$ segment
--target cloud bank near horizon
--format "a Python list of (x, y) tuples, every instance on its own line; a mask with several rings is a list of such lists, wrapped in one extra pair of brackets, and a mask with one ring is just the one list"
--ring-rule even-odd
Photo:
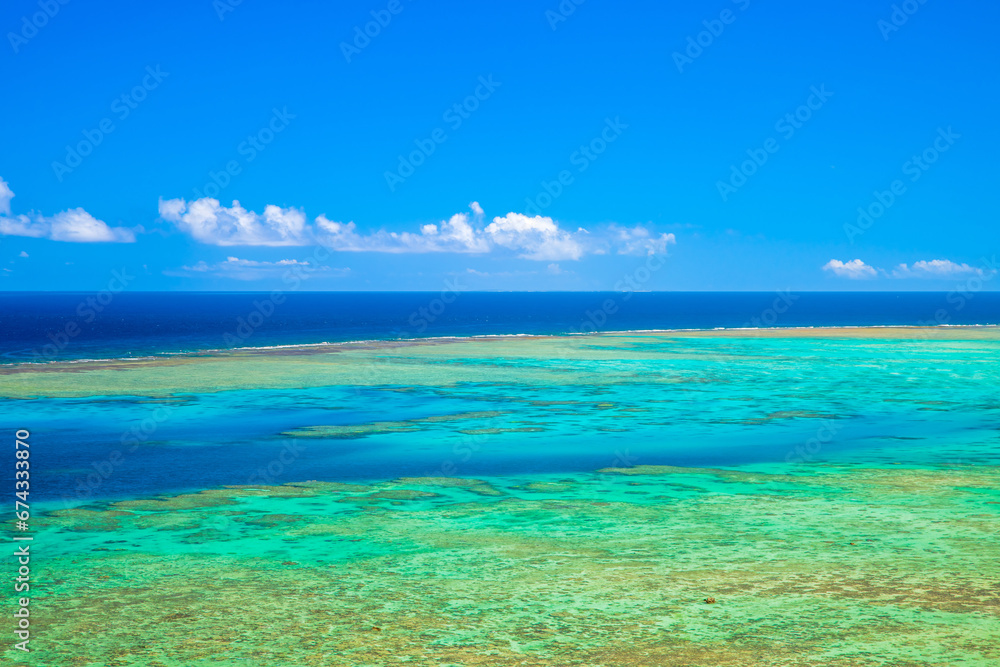
[(991, 267), (986, 269), (971, 266), (966, 263), (959, 263), (944, 259), (924, 260), (916, 261), (911, 265), (900, 263), (890, 271), (869, 265), (859, 258), (845, 262), (837, 259), (832, 259), (821, 268), (839, 277), (855, 280), (864, 280), (880, 277), (896, 279), (933, 279), (969, 277), (986, 277), (997, 273), (996, 269)]
[(362, 232), (354, 222), (333, 221), (322, 213), (310, 223), (302, 210), (268, 205), (262, 213), (248, 211), (235, 200), (230, 208), (211, 198), (202, 198), (189, 202), (183, 199), (159, 200), (160, 217), (200, 243), (219, 246), (300, 246), (316, 244), (341, 252), (488, 254), (497, 251), (506, 251), (524, 259), (539, 261), (577, 260), (589, 254), (652, 255), (666, 253), (669, 245), (677, 243), (674, 234), (654, 232), (642, 225), (627, 227), (611, 224), (591, 232), (581, 226), (571, 232), (550, 217), (510, 212), (485, 224), (485, 212), (477, 202), (471, 202), (469, 212), (456, 213), (446, 220), (422, 225), (413, 231), (393, 232), (384, 229)]

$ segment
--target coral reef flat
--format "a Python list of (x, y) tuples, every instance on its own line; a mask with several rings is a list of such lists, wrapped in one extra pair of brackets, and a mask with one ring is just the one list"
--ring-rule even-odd
[(226, 488), (177, 497), (50, 512), (40, 537), (48, 545), (37, 602), (40, 612), (38, 664), (91, 665), (295, 664), (300, 665), (991, 665), (1000, 662), (1000, 591), (996, 586), (1000, 551), (1000, 469), (976, 467), (919, 470), (834, 467), (796, 473), (647, 466), (549, 478), (487, 479), (412, 478), (366, 486), (319, 483)]
[[(1000, 343), (995, 327), (933, 329), (784, 330), (777, 332), (672, 332), (424, 341), (4, 367), (0, 380), (3, 412), (32, 427), (33, 532), (31, 655), (5, 651), (2, 659), (33, 665), (164, 667), (203, 665), (479, 665), (883, 667), (990, 666), (1000, 664)], [(8, 588), (4, 610), (18, 604)]]

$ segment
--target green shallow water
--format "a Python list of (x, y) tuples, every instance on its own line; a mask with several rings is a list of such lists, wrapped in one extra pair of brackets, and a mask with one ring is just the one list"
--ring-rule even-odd
[(1000, 592), (997, 587), (1000, 523), (1000, 469), (979, 467), (928, 469), (838, 467), (798, 474), (649, 466), (575, 475), (485, 479), (417, 478), (361, 486), (324, 483), (222, 489), (181, 496), (51, 512), (37, 540), (48, 546), (35, 603), (40, 643), (36, 664), (103, 665), (293, 664), (298, 665), (995, 665), (1000, 661)]
[[(678, 391), (678, 412), (702, 399), (705, 418), (689, 417), (693, 428), (739, 436), (793, 422), (810, 424), (807, 436), (841, 420), (848, 405), (856, 433), (877, 414), (884, 442), (905, 430), (909, 438), (881, 446), (808, 448), (761, 463), (712, 467), (644, 465), (530, 474), (354, 479), (219, 487), (178, 495), (144, 495), (50, 510), (35, 518), (32, 665), (121, 666), (236, 665), (781, 665), (990, 666), (1000, 664), (1000, 477), (995, 333), (963, 340), (964, 332), (938, 339), (900, 340), (889, 336), (835, 341), (812, 338), (616, 337), (459, 343), (398, 349), (376, 366), (393, 375), (394, 393), (408, 386), (454, 391), (488, 364), (505, 396), (531, 395), (537, 410), (552, 402), (547, 433), (521, 432), (494, 427), (497, 411), (459, 411), (444, 417), (374, 420), (364, 424), (304, 424), (285, 435), (306, 442), (402, 443), (479, 431), (501, 443), (541, 443), (554, 432), (568, 387), (615, 391), (615, 402), (589, 405), (585, 423), (625, 438), (652, 428), (618, 409), (631, 391), (637, 404), (657, 391)], [(173, 395), (186, 372), (189, 385), (241, 392), (303, 384), (341, 384), (372, 350), (309, 355), (227, 357), (6, 375), (5, 394), (77, 395), (87, 387), (103, 396), (114, 378), (133, 396)], [(724, 386), (728, 374), (741, 394), (759, 377), (759, 391), (746, 402)]]

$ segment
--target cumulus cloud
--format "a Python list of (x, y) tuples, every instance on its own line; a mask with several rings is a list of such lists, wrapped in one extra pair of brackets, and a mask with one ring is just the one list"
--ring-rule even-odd
[(95, 218), (82, 208), (70, 209), (51, 216), (46, 216), (33, 212), (28, 214), (12, 215), (11, 201), (15, 195), (5, 180), (0, 177), (0, 235), (46, 238), (58, 241), (83, 243), (100, 242), (119, 242), (130, 243), (135, 241), (134, 231), (120, 227), (111, 227), (104, 222)]
[(866, 279), (875, 277), (877, 273), (876, 269), (866, 264), (861, 259), (856, 259), (844, 262), (832, 258), (828, 263), (823, 266), (823, 270), (827, 270), (833, 272), (836, 276), (852, 279)]
[(180, 199), (159, 200), (160, 217), (200, 242), (220, 246), (276, 246), (318, 244), (342, 252), (423, 253), (451, 253), (482, 254), (506, 250), (526, 259), (549, 262), (580, 259), (586, 254), (606, 254), (611, 248), (619, 254), (646, 255), (665, 253), (668, 245), (676, 242), (673, 234), (655, 234), (641, 225), (630, 228), (611, 225), (595, 235), (582, 228), (569, 232), (550, 217), (538, 215), (533, 217), (513, 212), (493, 218), (489, 224), (484, 225), (485, 212), (478, 202), (470, 202), (469, 212), (458, 213), (440, 222), (423, 224), (414, 231), (397, 232), (382, 230), (362, 232), (355, 223), (332, 220), (323, 213), (310, 224), (301, 210), (267, 206), (262, 214), (246, 210), (236, 200), (231, 207), (222, 206), (217, 199), (205, 198), (190, 202)]
[(135, 237), (133, 231), (123, 228), (111, 228), (104, 222), (95, 218), (82, 208), (77, 208), (59, 213), (47, 220), (49, 228), (48, 238), (59, 241), (76, 242), (135, 242)]
[(203, 198), (190, 202), (181, 199), (159, 200), (159, 214), (164, 220), (175, 223), (180, 229), (202, 243), (221, 246), (296, 246), (310, 244), (310, 239), (304, 213), (294, 208), (283, 208), (273, 205), (266, 206), (262, 215), (246, 210), (236, 200), (231, 207), (222, 206), (218, 200), (210, 198)]
[(481, 225), (482, 210), (478, 203), (474, 202), (469, 206), (474, 216), (463, 213), (456, 214), (447, 220), (437, 224), (431, 223), (422, 225), (418, 233), (404, 232), (389, 232), (382, 230), (363, 235), (358, 232), (354, 222), (345, 223), (332, 221), (322, 214), (316, 220), (318, 241), (329, 248), (340, 251), (355, 252), (416, 253), (441, 252), (470, 253), (477, 254), (488, 253), (491, 249), (487, 241), (477, 229)]
[[(517, 213), (509, 213), (505, 216), (496, 218), (483, 230), (491, 242), (499, 246), (518, 251), (521, 258), (544, 261), (563, 260), (578, 260), (584, 253), (584, 248), (574, 235), (560, 228), (551, 218), (538, 215), (531, 217)], [(578, 234), (585, 234), (585, 230), (578, 230)]]
[(984, 276), (984, 271), (979, 268), (973, 267), (965, 263), (956, 263), (949, 260), (936, 259), (918, 261), (909, 266), (904, 263), (898, 265), (892, 272), (893, 277), (902, 278), (941, 278), (972, 275)]

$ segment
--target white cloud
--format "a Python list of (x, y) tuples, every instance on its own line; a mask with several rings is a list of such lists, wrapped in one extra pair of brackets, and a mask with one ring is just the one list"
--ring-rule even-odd
[(852, 279), (863, 279), (872, 278), (877, 275), (876, 269), (866, 264), (860, 259), (851, 260), (846, 263), (832, 258), (822, 269), (832, 271), (836, 276)]
[(253, 280), (267, 276), (281, 275), (297, 266), (302, 275), (319, 274), (329, 277), (340, 277), (349, 274), (350, 268), (335, 268), (327, 266), (319, 266), (307, 261), (292, 259), (285, 259), (274, 261), (263, 261), (243, 259), (233, 256), (228, 256), (225, 261), (210, 264), (203, 260), (193, 265), (186, 265), (177, 269), (164, 271), (164, 275), (173, 276), (188, 277), (194, 274), (208, 274), (241, 280)]
[(96, 219), (82, 208), (77, 208), (59, 213), (49, 219), (49, 238), (59, 241), (76, 242), (135, 242), (135, 237), (133, 231), (122, 228), (112, 228), (102, 221)]
[(11, 201), (15, 195), (6, 182), (0, 177), (0, 235), (20, 236), (49, 239), (59, 241), (83, 243), (98, 242), (117, 242), (130, 243), (135, 241), (135, 235), (132, 230), (120, 227), (111, 227), (104, 222), (95, 218), (82, 208), (71, 209), (49, 216), (33, 213), (13, 216), (11, 212)]
[(40, 224), (32, 221), (25, 215), (21, 215), (14, 217), (0, 216), (0, 235), (15, 236), (21, 236), (39, 238), (46, 236), (49, 230), (48, 224)]
[(481, 226), (482, 210), (474, 201), (470, 206), (474, 214), (472, 218), (466, 213), (455, 214), (450, 218), (437, 224), (423, 224), (418, 233), (377, 231), (366, 235), (359, 234), (354, 222), (343, 223), (331, 221), (321, 214), (316, 220), (318, 242), (334, 250), (352, 252), (412, 253), (447, 252), (481, 254), (490, 252), (490, 245), (477, 228)]
[(7, 182), (0, 178), (0, 215), (9, 216), (11, 213), (11, 208), (10, 203), (15, 195), (9, 186)]
[[(583, 256), (584, 249), (580, 242), (570, 233), (559, 228), (552, 218), (537, 215), (532, 217), (517, 213), (509, 213), (505, 216), (495, 218), (484, 230), (491, 243), (520, 252), (519, 256), (523, 258), (543, 261), (562, 260), (576, 260)], [(578, 230), (578, 234), (586, 234), (586, 230)]]
[(988, 272), (964, 263), (957, 263), (950, 260), (941, 259), (931, 260), (921, 260), (909, 265), (905, 263), (898, 264), (891, 272), (865, 264), (861, 259), (855, 259), (845, 263), (835, 259), (830, 261), (821, 268), (834, 272), (836, 276), (854, 279), (866, 279), (875, 277), (880, 274), (884, 277), (896, 279), (918, 278), (927, 279), (940, 279), (952, 277), (971, 276), (984, 276), (995, 273), (994, 269)]
[(188, 272), (206, 272), (217, 269), (219, 265), (210, 266), (204, 261), (200, 261), (192, 266), (182, 266), (180, 270)]
[(546, 273), (550, 275), (560, 275), (565, 276), (569, 275), (573, 275), (576, 273), (574, 271), (565, 269), (558, 263), (550, 263), (546, 269)]
[(290, 259), (279, 260), (274, 262), (241, 259), (231, 256), (223, 264), (227, 266), (242, 267), (268, 268), (272, 267), (303, 266), (309, 265), (309, 262), (300, 260)]
[(510, 278), (531, 276), (535, 276), (539, 274), (539, 271), (535, 270), (517, 270), (511, 271), (485, 272), (470, 268), (467, 268), (465, 273), (479, 277), (500, 278)]
[(609, 230), (618, 242), (618, 248), (617, 253), (621, 255), (646, 255), (665, 254), (669, 244), (676, 244), (676, 239), (673, 233), (662, 233), (658, 236), (653, 236), (648, 229), (638, 224), (633, 228), (628, 228), (611, 225)]
[(180, 199), (159, 200), (160, 216), (200, 242), (220, 246), (282, 246), (319, 244), (336, 251), (346, 252), (487, 254), (498, 250), (512, 251), (522, 258), (548, 262), (579, 259), (587, 253), (606, 254), (611, 247), (619, 254), (648, 255), (666, 252), (667, 246), (676, 242), (673, 234), (654, 235), (640, 224), (632, 229), (611, 225), (595, 236), (581, 227), (573, 233), (564, 229), (551, 218), (538, 215), (533, 217), (513, 212), (493, 218), (492, 222), (484, 226), (484, 211), (477, 201), (469, 203), (470, 212), (458, 213), (440, 222), (423, 224), (414, 231), (396, 232), (383, 230), (361, 232), (353, 221), (345, 222), (331, 220), (324, 213), (308, 224), (304, 213), (298, 209), (267, 206), (262, 214), (247, 210), (234, 200), (232, 207), (222, 207), (217, 199), (204, 198), (190, 202)]
[(28, 258), (29, 256), (29, 254), (25, 251), (21, 251), (19, 255), (19, 257), (24, 258)]
[(915, 262), (911, 267), (904, 263), (898, 265), (892, 272), (893, 277), (900, 278), (942, 278), (969, 275), (984, 275), (983, 270), (964, 263), (960, 264), (947, 260), (936, 259), (928, 261), (924, 260)]
[(175, 223), (180, 229), (202, 243), (221, 246), (297, 246), (310, 244), (310, 238), (304, 213), (294, 208), (283, 208), (273, 205), (266, 206), (263, 214), (247, 211), (236, 200), (231, 207), (222, 206), (217, 199), (204, 198), (189, 202), (182, 199), (161, 200), (159, 204), (159, 214), (164, 220)]

